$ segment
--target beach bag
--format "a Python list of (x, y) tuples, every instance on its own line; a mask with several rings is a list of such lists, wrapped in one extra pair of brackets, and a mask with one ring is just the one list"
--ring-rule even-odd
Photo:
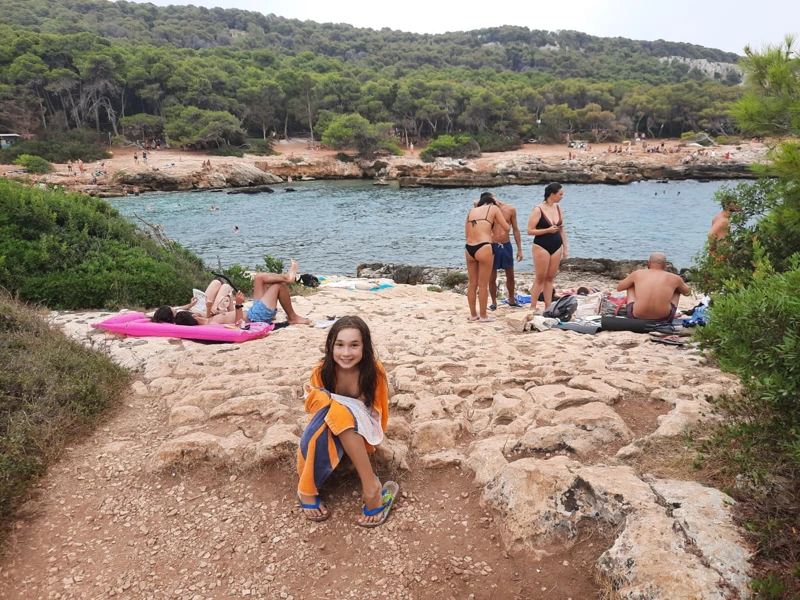
[(299, 277), (298, 282), (303, 284), (304, 286), (309, 287), (315, 288), (320, 285), (320, 281), (316, 276), (309, 274), (304, 274)]
[(590, 317), (598, 315), (600, 312), (600, 307), (602, 299), (602, 293), (598, 292), (584, 295), (575, 295), (578, 304), (574, 316), (576, 320), (584, 319)]
[(600, 307), (600, 314), (603, 316), (627, 316), (627, 296), (622, 296), (618, 297), (609, 295), (603, 297)]
[(552, 304), (543, 312), (543, 316), (551, 318), (555, 318), (561, 321), (570, 321), (573, 315), (576, 311), (578, 307), (578, 301), (576, 297), (572, 295), (565, 295)]

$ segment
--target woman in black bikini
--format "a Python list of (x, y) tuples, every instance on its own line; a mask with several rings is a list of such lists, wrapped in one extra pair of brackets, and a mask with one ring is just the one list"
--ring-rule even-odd
[(531, 309), (535, 311), (540, 294), (544, 293), (545, 310), (551, 304), (553, 291), (553, 281), (562, 258), (566, 259), (568, 254), (566, 233), (564, 229), (563, 216), (559, 205), (564, 193), (561, 185), (557, 183), (551, 183), (545, 189), (543, 202), (535, 207), (530, 216), (528, 224), (528, 234), (535, 236), (533, 242), (533, 258), (535, 270), (535, 280), (531, 292)]
[[(465, 225), (466, 247), (465, 251), (469, 280), (467, 296), (471, 315), (469, 320), (479, 320), (483, 322), (489, 322), (495, 320), (487, 316), (488, 292), (488, 286), (494, 260), (494, 248), (492, 244), (492, 231), (495, 225), (508, 232), (510, 227), (497, 206), (494, 195), (488, 192), (483, 192), (477, 206), (468, 213)], [(476, 313), (476, 294), (479, 301), (480, 313)]]

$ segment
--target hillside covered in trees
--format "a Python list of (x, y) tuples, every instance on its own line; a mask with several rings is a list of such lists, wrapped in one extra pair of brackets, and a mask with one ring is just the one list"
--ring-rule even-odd
[[(572, 31), (549, 32), (511, 26), (466, 32), (426, 35), (293, 20), (248, 11), (87, 0), (9, 0), (0, 5), (0, 127), (20, 133), (44, 133), (89, 127), (131, 140), (166, 136), (174, 143), (241, 144), (246, 137), (314, 131), (317, 140), (337, 118), (361, 115), (379, 138), (391, 132), (418, 139), (460, 132), (477, 138), (487, 148), (501, 139), (517, 140), (534, 137), (556, 140), (573, 133), (594, 141), (611, 140), (636, 130), (669, 137), (700, 128), (721, 136), (730, 132), (729, 106), (740, 94), (738, 71), (716, 63), (736, 63), (737, 55), (689, 44), (600, 38)], [(693, 65), (669, 57), (711, 62), (708, 75)]]

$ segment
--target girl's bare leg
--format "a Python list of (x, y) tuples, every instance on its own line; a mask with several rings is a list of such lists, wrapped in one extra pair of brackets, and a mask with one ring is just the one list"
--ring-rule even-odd
[(490, 275), (491, 277), (494, 258), (493, 249), (491, 245), (486, 245), (476, 252), (476, 258), (479, 264), (478, 289), (478, 293), (479, 315), (481, 320), (488, 320), (487, 312), (489, 288), (488, 290)]
[[(364, 442), (364, 438), (356, 433), (354, 429), (347, 429), (338, 435), (346, 453), (353, 463), (361, 480), (363, 491), (363, 500), (368, 510), (377, 508), (382, 505), (382, 485), (374, 473)], [(382, 513), (371, 516), (361, 515), (359, 522), (368, 523), (381, 521)]]
[(479, 273), (479, 264), (465, 249), (468, 275), (468, 287), (467, 292), (468, 304), (470, 312), (470, 319), (475, 320), (479, 319), (476, 307)]

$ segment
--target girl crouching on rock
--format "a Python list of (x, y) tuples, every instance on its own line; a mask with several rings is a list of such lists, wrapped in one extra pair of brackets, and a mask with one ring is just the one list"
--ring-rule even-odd
[(363, 527), (377, 527), (386, 520), (399, 489), (398, 483), (387, 481), (383, 486), (373, 471), (368, 454), (375, 451), (375, 446), (381, 442), (388, 422), (388, 385), (385, 370), (376, 358), (369, 329), (365, 322), (358, 316), (345, 316), (334, 323), (327, 337), (324, 358), (312, 372), (310, 384), (306, 386), (305, 410), (312, 415), (302, 437), (298, 451), (298, 469), (299, 475), (298, 496), (306, 517), (313, 521), (323, 521), (329, 518), (331, 512), (319, 496), (319, 489), (346, 453), (354, 464), (362, 483), (364, 504), (363, 515), (357, 523)]

